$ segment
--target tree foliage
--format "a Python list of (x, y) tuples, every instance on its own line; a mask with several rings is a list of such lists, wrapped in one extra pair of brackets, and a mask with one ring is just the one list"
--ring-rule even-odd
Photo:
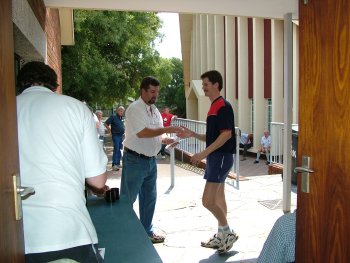
[(162, 108), (166, 106), (170, 108), (172, 113), (176, 114), (179, 118), (180, 117), (186, 118), (186, 104), (184, 88), (183, 73), (183, 67), (182, 62), (179, 58), (174, 58), (168, 59), (162, 58), (159, 65), (157, 69), (157, 73), (162, 84), (159, 98), (157, 104), (158, 108)]
[(143, 77), (149, 75), (155, 75), (160, 59), (159, 54), (154, 47), (155, 39), (163, 37), (158, 31), (161, 26), (161, 22), (155, 13), (120, 12), (112, 11), (95, 11), (77, 10), (74, 15), (75, 31), (75, 46), (66, 46), (62, 48), (63, 93), (74, 97), (80, 100), (84, 100), (89, 104), (94, 106), (97, 102), (99, 106), (110, 107), (117, 102), (125, 102), (130, 97), (135, 98), (139, 96), (139, 89), (138, 85)]

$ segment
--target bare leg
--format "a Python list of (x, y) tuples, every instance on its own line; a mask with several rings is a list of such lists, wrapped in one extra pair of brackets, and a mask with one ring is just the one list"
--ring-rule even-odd
[(215, 217), (218, 221), (218, 226), (223, 226), (227, 225), (227, 206), (225, 198), (224, 187), (224, 183), (216, 183), (206, 182), (205, 188), (203, 193), (202, 202), (203, 206), (209, 210)]

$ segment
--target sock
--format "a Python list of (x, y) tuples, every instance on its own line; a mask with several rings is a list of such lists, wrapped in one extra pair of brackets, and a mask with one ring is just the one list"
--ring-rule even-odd
[(223, 231), (224, 234), (228, 234), (232, 232), (228, 224), (222, 227)]
[(257, 155), (256, 160), (258, 161), (260, 157), (260, 152), (258, 152)]
[(222, 226), (218, 226), (218, 231), (217, 236), (219, 237), (223, 237), (224, 231), (224, 227)]

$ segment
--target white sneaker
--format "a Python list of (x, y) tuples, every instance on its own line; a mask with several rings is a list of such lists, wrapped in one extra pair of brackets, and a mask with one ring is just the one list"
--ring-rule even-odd
[(221, 254), (225, 253), (231, 249), (234, 243), (238, 240), (239, 236), (236, 233), (232, 232), (233, 233), (224, 234), (224, 238), (222, 242), (220, 247), (218, 249), (218, 253)]
[(119, 171), (119, 169), (117, 165), (113, 165), (112, 170), (115, 171)]
[(218, 249), (221, 245), (221, 238), (216, 234), (214, 234), (208, 241), (204, 242), (202, 240), (201, 245), (202, 247)]

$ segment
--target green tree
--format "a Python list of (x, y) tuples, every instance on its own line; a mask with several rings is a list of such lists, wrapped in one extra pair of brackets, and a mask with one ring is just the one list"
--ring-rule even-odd
[(179, 117), (186, 118), (186, 102), (184, 89), (183, 74), (183, 68), (182, 61), (177, 58), (173, 58), (169, 59), (161, 58), (159, 66), (157, 69), (157, 73), (161, 82), (161, 88), (160, 95), (158, 100), (157, 105), (160, 109), (165, 106), (168, 106), (173, 114), (175, 114)]
[(111, 107), (116, 103), (125, 103), (129, 97), (136, 98), (139, 96), (138, 86), (142, 78), (147, 75), (155, 75), (156, 69), (160, 59), (159, 54), (155, 49), (155, 39), (163, 37), (158, 31), (161, 26), (161, 22), (155, 13), (120, 12), (110, 11), (96, 11), (78, 10), (74, 12), (75, 34), (75, 46), (66, 46), (62, 48), (63, 93), (74, 97), (80, 100), (85, 100), (88, 104), (93, 105), (97, 104), (106, 107)]

